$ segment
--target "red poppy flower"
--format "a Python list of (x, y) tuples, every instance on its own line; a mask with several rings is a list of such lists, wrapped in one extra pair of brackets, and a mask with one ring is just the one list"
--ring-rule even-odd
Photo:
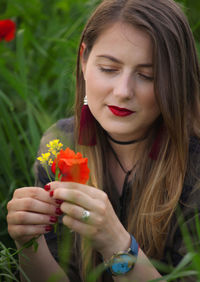
[(2, 40), (9, 41), (13, 40), (15, 35), (16, 27), (15, 23), (9, 19), (5, 20), (0, 20), (0, 41)]
[(56, 172), (56, 167), (60, 168), (59, 169), (59, 173), (58, 177), (62, 176), (61, 177), (61, 181), (69, 181), (76, 182), (84, 184), (88, 181), (89, 177), (89, 171), (90, 173), (88, 166), (87, 167), (88, 160), (87, 158), (83, 158), (81, 153), (78, 152), (76, 155), (74, 151), (73, 151), (68, 148), (64, 149), (66, 150), (61, 150), (58, 154), (51, 167), (52, 172), (55, 174)]

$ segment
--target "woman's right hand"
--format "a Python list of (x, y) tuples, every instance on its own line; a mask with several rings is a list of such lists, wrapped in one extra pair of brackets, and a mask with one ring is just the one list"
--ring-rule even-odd
[(52, 225), (57, 221), (57, 218), (60, 212), (59, 205), (55, 200), (50, 197), (48, 192), (46, 192), (43, 188), (37, 187), (25, 187), (23, 188), (19, 188), (14, 191), (13, 198), (9, 201), (7, 205), (8, 213), (7, 215), (8, 231), (13, 240), (21, 246), (32, 238), (48, 232), (52, 229)]

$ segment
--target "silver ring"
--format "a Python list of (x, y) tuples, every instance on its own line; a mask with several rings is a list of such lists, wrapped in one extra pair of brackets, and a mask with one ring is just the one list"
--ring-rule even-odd
[(86, 220), (87, 222), (90, 216), (90, 212), (88, 210), (84, 210), (82, 214), (82, 218), (81, 216), (82, 221), (86, 222)]

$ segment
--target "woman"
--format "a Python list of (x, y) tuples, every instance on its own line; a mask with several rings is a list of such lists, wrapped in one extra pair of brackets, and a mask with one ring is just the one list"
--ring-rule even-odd
[[(108, 269), (101, 275), (102, 281), (122, 281), (126, 278), (130, 281), (146, 281), (162, 276), (150, 262), (151, 258), (177, 265), (186, 252), (177, 219), (176, 210), (179, 206), (192, 235), (195, 211), (200, 208), (198, 203), (199, 195), (198, 182), (200, 154), (199, 128), (200, 112), (200, 72), (193, 37), (187, 21), (180, 8), (171, 0), (105, 0), (99, 6), (89, 20), (83, 32), (78, 55), (77, 72), (77, 85), (75, 119), (62, 120), (48, 130), (41, 141), (40, 154), (44, 149), (46, 144), (52, 139), (59, 138), (66, 141), (70, 147), (74, 146), (89, 158), (90, 178), (88, 185), (66, 182), (49, 182), (47, 176), (36, 161), (36, 186), (17, 189), (8, 205), (8, 230), (19, 248), (31, 238), (48, 232), (59, 214), (63, 213), (61, 227), (65, 226), (73, 231), (76, 238), (72, 255), (69, 260), (69, 267), (66, 275), (56, 261), (57, 257), (55, 246), (56, 236), (50, 233), (46, 236), (51, 253), (48, 248), (43, 235), (38, 238), (39, 247), (36, 253), (30, 248), (23, 251), (31, 260), (31, 264), (21, 255), (21, 265), (29, 277), (35, 281), (45, 281), (54, 273), (59, 272), (64, 281), (84, 281), (87, 274), (87, 262), (93, 261), (94, 265), (104, 262)], [(91, 242), (91, 252), (85, 253), (86, 247), (84, 238), (89, 238)], [(117, 257), (127, 263), (125, 269), (122, 262), (117, 261)], [(51, 195), (42, 188), (45, 184), (45, 190), (51, 190)]]

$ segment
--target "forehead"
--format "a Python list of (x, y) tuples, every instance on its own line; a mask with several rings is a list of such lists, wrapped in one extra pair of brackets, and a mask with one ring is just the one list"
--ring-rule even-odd
[(92, 49), (91, 53), (98, 55), (99, 53), (103, 53), (107, 52), (111, 55), (116, 56), (122, 57), (121, 58), (129, 56), (129, 58), (133, 57), (139, 60), (141, 59), (145, 61), (152, 62), (153, 46), (152, 41), (148, 33), (143, 30), (128, 24), (124, 23), (117, 22), (104, 30), (97, 39)]

